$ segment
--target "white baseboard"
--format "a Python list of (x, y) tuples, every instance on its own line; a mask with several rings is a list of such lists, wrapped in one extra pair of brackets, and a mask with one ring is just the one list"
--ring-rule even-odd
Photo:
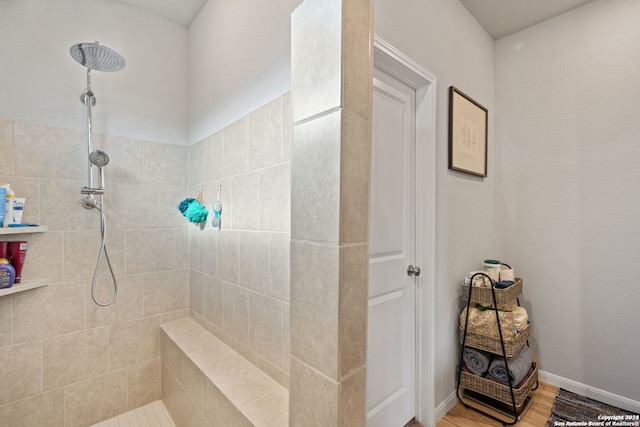
[(450, 395), (435, 408), (435, 412), (434, 417), (436, 423), (442, 418), (455, 406), (458, 401), (456, 391), (453, 391)]
[[(541, 381), (564, 389), (623, 409), (637, 413), (640, 413), (640, 402), (593, 387), (553, 374), (540, 370), (539, 373), (539, 380)], [(436, 408), (436, 414), (438, 414), (437, 410)]]

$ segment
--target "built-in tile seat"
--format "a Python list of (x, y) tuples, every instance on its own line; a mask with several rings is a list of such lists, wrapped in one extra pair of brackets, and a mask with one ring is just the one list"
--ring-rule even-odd
[(246, 426), (267, 427), (284, 427), (288, 425), (288, 390), (208, 331), (191, 318), (183, 318), (161, 325), (162, 400), (178, 427), (206, 426), (242, 427)]

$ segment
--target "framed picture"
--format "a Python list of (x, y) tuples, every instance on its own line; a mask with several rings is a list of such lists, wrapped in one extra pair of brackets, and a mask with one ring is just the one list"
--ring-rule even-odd
[(487, 177), (487, 134), (488, 110), (471, 98), (451, 85), (449, 89), (449, 169), (455, 170), (483, 177)]

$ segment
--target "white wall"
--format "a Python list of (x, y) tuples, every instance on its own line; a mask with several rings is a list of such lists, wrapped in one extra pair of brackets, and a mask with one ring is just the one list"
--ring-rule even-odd
[(303, 0), (281, 0), (273, 2), (209, 0), (189, 29), (189, 108), (190, 112), (189, 131), (190, 142), (194, 143), (215, 132), (286, 92), (291, 88), (290, 66), (291, 36), (290, 14)]
[(640, 346), (638, 336), (640, 291), (638, 285), (640, 273), (640, 202), (636, 188), (640, 180), (640, 77), (640, 28), (637, 24), (640, 2), (633, 0), (597, 0), (580, 8), (496, 42), (496, 95), (496, 134), (500, 149), (497, 170), (501, 171), (495, 196), (497, 225), (502, 243), (500, 256), (512, 262), (525, 283), (524, 298), (533, 326), (533, 345), (541, 357), (542, 370), (640, 402), (640, 368), (637, 363)]
[[(481, 267), (483, 259), (494, 257), (494, 211), (493, 202), (496, 171), (493, 160), (495, 145), (493, 141), (494, 103), (494, 41), (458, 1), (444, 0), (375, 0), (375, 33), (437, 76), (437, 173), (436, 296), (436, 383), (435, 405), (444, 401), (455, 389), (455, 370), (458, 361), (456, 335), (460, 304), (460, 284), (465, 274)], [(489, 109), (489, 141), (488, 177), (484, 179), (448, 170), (448, 87), (455, 86)]]
[(80, 94), (86, 89), (86, 69), (71, 58), (69, 48), (75, 43), (99, 41), (119, 52), (125, 57), (127, 64), (122, 71), (111, 73), (93, 71), (93, 88), (98, 102), (94, 110), (94, 132), (147, 140), (186, 144), (188, 131), (187, 29), (132, 7), (111, 1), (81, 0), (29, 0), (13, 1), (1, 0), (0, 5), (0, 118), (4, 119), (78, 130), (85, 130), (85, 107), (80, 101)]

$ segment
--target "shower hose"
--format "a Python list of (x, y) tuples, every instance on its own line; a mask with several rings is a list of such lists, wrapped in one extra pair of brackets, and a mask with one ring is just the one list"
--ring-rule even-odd
[[(99, 255), (93, 275), (91, 292), (93, 301), (98, 305), (104, 307), (111, 305), (116, 299), (118, 291), (118, 287), (116, 278), (111, 264), (109, 258), (106, 245), (106, 218), (104, 212), (104, 202), (101, 195), (100, 205), (103, 207), (101, 209), (97, 202), (91, 205), (100, 212), (101, 218), (101, 243)], [(103, 253), (106, 260), (114, 285), (114, 290), (113, 297), (108, 302), (104, 303), (98, 301), (96, 293), (96, 283), (99, 270), (103, 257)]]

